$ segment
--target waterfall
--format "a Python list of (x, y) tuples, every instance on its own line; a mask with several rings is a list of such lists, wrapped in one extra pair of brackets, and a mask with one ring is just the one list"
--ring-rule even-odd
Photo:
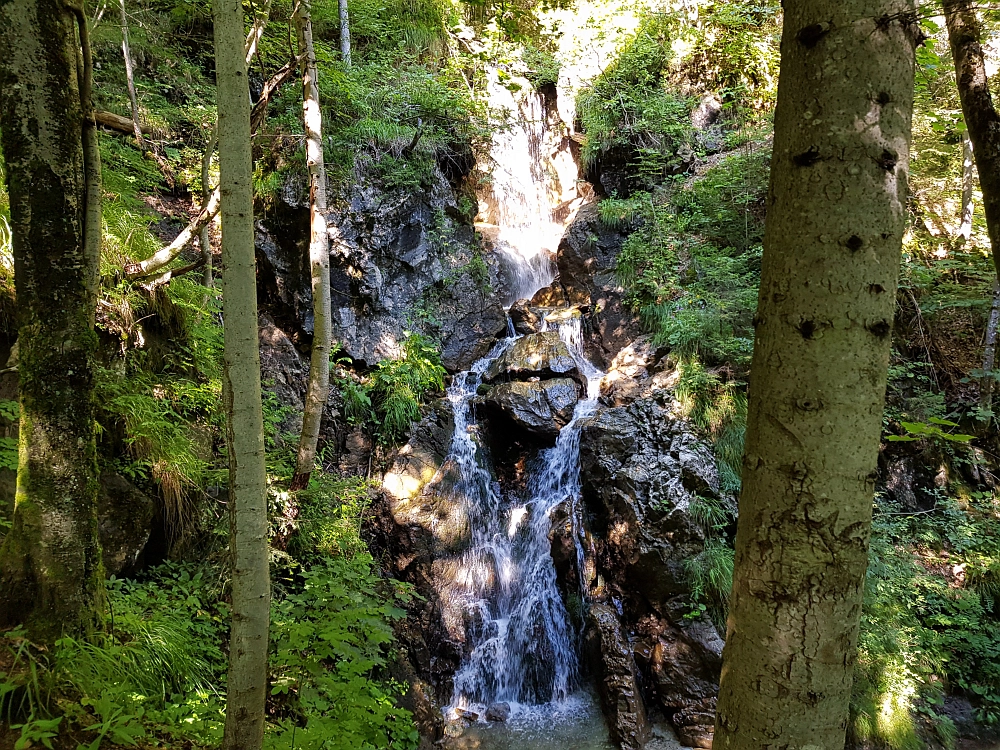
[(456, 377), (448, 393), (454, 410), (455, 428), (450, 454), (461, 475), (453, 491), (466, 504), (472, 543), (461, 559), (456, 584), (460, 588), (466, 620), (467, 654), (454, 678), (453, 708), (482, 708), (501, 700), (517, 706), (557, 703), (568, 698), (578, 686), (577, 633), (559, 592), (549, 536), (553, 510), (567, 501), (575, 520), (580, 490), (580, 423), (597, 409), (596, 394), (602, 373), (583, 357), (578, 317), (571, 317), (558, 329), (585, 370), (591, 384), (587, 398), (577, 404), (572, 421), (561, 430), (554, 447), (542, 451), (531, 467), (525, 493), (501, 492), (477, 444), (472, 401), (486, 369), (515, 339), (506, 339), (468, 372)]
[[(520, 299), (530, 299), (538, 290), (551, 284), (555, 275), (554, 255), (565, 229), (575, 212), (571, 204), (578, 198), (577, 183), (579, 172), (568, 145), (558, 113), (550, 113), (542, 94), (534, 90), (527, 80), (517, 77), (504, 83), (495, 70), (490, 72), (488, 89), (489, 105), (494, 112), (507, 113), (503, 123), (495, 128), (489, 151), (491, 165), (489, 186), (480, 194), (480, 214), (478, 226), (492, 241), (493, 247), (501, 254), (511, 286), (504, 305), (508, 306)], [(515, 81), (520, 88), (515, 91), (511, 90)]]

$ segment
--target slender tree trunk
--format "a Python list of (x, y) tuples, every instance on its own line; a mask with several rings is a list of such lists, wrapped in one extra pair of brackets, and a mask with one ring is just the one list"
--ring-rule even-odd
[[(982, 32), (974, 7), (966, 0), (944, 0), (944, 10), (961, 102), (968, 133), (967, 138), (973, 152), (983, 196), (983, 207), (995, 267), (1000, 280), (1000, 148), (1000, 117), (992, 100), (981, 41)], [(985, 409), (991, 408), (995, 381), (992, 376), (995, 359), (1000, 286), (995, 286), (990, 317), (987, 326), (983, 369), (985, 373), (981, 381), (981, 406)], [(968, 229), (971, 235), (971, 210)], [(971, 184), (965, 188), (971, 193)]]
[(975, 164), (972, 142), (967, 133), (963, 137), (963, 176), (962, 207), (961, 222), (958, 233), (962, 243), (968, 242), (972, 233), (974, 213), (974, 191), (975, 175), (974, 170)]
[[(100, 242), (99, 161), (95, 159), (96, 129), (89, 100), (90, 74), (89, 35), (83, 10), (54, 0), (13, 0), (0, 4), (0, 119), (10, 198), (18, 313), (20, 402), (19, 462), (13, 527), (0, 548), (0, 627), (23, 623), (32, 639), (50, 643), (62, 634), (87, 635), (102, 626), (104, 600), (103, 576), (97, 532), (97, 467), (93, 386), (97, 338), (94, 328)], [(82, 54), (76, 40), (79, 30)]]
[(943, 4), (962, 108), (973, 151), (983, 197), (983, 208), (993, 254), (994, 264), (1000, 278), (1000, 259), (997, 252), (1000, 247), (1000, 117), (994, 105), (988, 83), (984, 55), (981, 43), (981, 30), (974, 7), (968, 0), (944, 0)]
[(329, 257), (329, 240), (325, 215), (327, 207), (326, 180), (321, 128), (321, 114), (317, 81), (317, 68), (312, 36), (309, 0), (299, 0), (295, 12), (300, 55), (302, 59), (303, 89), (303, 118), (306, 134), (307, 163), (310, 175), (310, 257), (314, 322), (309, 381), (304, 406), (302, 431), (297, 456), (296, 471), (292, 481), (292, 489), (300, 489), (306, 486), (314, 466), (322, 414), (329, 394), (329, 362), (332, 334)]
[(993, 395), (996, 383), (996, 377), (994, 372), (998, 331), (1000, 327), (1000, 282), (995, 282), (993, 290), (992, 304), (985, 335), (983, 366), (984, 375), (981, 382), (980, 405), (984, 410), (992, 410)]
[(222, 227), (224, 334), (224, 397), (227, 415), (227, 439), (230, 470), (230, 500), (233, 618), (231, 631), (227, 705), (223, 750), (260, 750), (263, 742), (270, 593), (268, 563), (267, 512), (257, 320), (251, 164), (250, 100), (244, 49), (243, 12), (240, 0), (214, 0)]
[(140, 150), (146, 150), (142, 135), (134, 78), (134, 71), (128, 36), (128, 22), (125, 4), (125, 0), (120, 0), (119, 4), (120, 8), (122, 36), (122, 48), (126, 71), (127, 85), (131, 107), (133, 131)]
[(349, 16), (348, 0), (339, 0), (340, 39), (341, 47), (342, 60), (345, 66), (351, 67), (351, 44)]
[[(217, 127), (213, 124), (209, 140), (204, 152), (201, 167), (202, 189), (202, 206), (207, 206), (210, 202), (214, 191), (211, 185), (211, 162), (218, 140)], [(211, 288), (213, 281), (213, 261), (210, 231), (211, 222), (209, 221), (200, 230), (199, 239), (202, 257), (204, 261), (203, 284), (207, 290)], [(206, 292), (205, 304), (207, 305), (208, 297)]]
[(798, 749), (843, 750), (867, 557), (874, 482), (906, 206), (916, 27), (913, 0), (785, 0), (781, 63), (764, 255), (756, 328), (733, 590), (717, 715), (715, 750)]

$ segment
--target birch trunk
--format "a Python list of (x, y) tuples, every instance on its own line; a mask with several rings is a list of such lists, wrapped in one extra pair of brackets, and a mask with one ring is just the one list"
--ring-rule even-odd
[(993, 289), (992, 304), (985, 335), (983, 366), (984, 375), (981, 382), (980, 405), (984, 410), (992, 411), (993, 394), (996, 384), (996, 376), (994, 372), (996, 356), (996, 347), (1000, 322), (1000, 282), (996, 282)]
[(231, 635), (226, 717), (223, 750), (260, 750), (263, 742), (270, 595), (268, 558), (266, 484), (259, 361), (251, 175), (250, 102), (244, 47), (243, 9), (240, 0), (214, 0), (214, 10), (222, 228), (224, 336), (224, 397), (227, 415), (227, 439), (230, 469), (230, 505), (233, 615)]
[(963, 137), (963, 182), (961, 222), (958, 234), (963, 243), (968, 242), (972, 233), (974, 213), (974, 194), (975, 172), (974, 153), (972, 141), (967, 132)]
[[(19, 381), (21, 413), (17, 483), (13, 526), (0, 549), (0, 627), (24, 624), (32, 640), (50, 643), (62, 634), (87, 635), (103, 625), (104, 588), (97, 528), (97, 471), (93, 365), (98, 343), (94, 328), (100, 228), (99, 162), (95, 162), (96, 133), (89, 101), (89, 39), (82, 10), (54, 0), (11, 0), (0, 7), (0, 121), (10, 197), (19, 329)], [(78, 28), (83, 50), (75, 42)]]
[(291, 484), (291, 489), (301, 489), (306, 486), (314, 466), (322, 414), (329, 394), (329, 362), (332, 334), (329, 257), (329, 241), (325, 216), (327, 207), (326, 180), (321, 128), (322, 121), (317, 80), (317, 67), (312, 35), (309, 0), (300, 0), (295, 11), (295, 16), (303, 78), (303, 118), (306, 134), (307, 161), (310, 177), (310, 242), (309, 249), (314, 320), (314, 326), (309, 378), (303, 413), (303, 424), (297, 456), (296, 471)]
[(145, 144), (142, 137), (142, 131), (140, 122), (136, 91), (134, 81), (134, 71), (128, 36), (128, 22), (125, 4), (125, 0), (119, 0), (120, 9), (122, 36), (122, 48), (126, 71), (127, 85), (131, 107), (133, 131), (140, 150), (145, 150)]
[(339, 0), (340, 40), (341, 46), (342, 60), (345, 66), (351, 67), (351, 44), (349, 16), (348, 0)]
[(753, 362), (732, 600), (719, 697), (715, 750), (797, 749), (843, 750), (871, 523), (873, 490), (906, 206), (916, 29), (905, 24), (916, 16), (912, 0), (786, 0), (767, 223)]

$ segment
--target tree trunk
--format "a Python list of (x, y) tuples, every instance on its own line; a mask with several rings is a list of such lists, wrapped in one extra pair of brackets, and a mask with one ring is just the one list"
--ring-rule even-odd
[[(211, 162), (218, 140), (217, 127), (213, 125), (209, 139), (204, 152), (201, 167), (202, 189), (202, 206), (208, 206), (214, 192), (211, 186)], [(202, 258), (204, 262), (203, 284), (209, 290), (213, 283), (213, 261), (210, 232), (211, 220), (201, 228), (199, 236)], [(208, 305), (208, 291), (203, 304)]]
[(975, 181), (974, 166), (975, 168), (973, 146), (967, 132), (963, 137), (963, 185), (961, 222), (958, 233), (959, 238), (963, 244), (970, 240), (973, 227), (974, 209), (974, 185)]
[(914, 73), (916, 22), (912, 0), (786, 0), (768, 213), (754, 350), (732, 598), (717, 714), (715, 750), (782, 748), (843, 750), (870, 533), (873, 491), (906, 207)]
[(981, 408), (988, 411), (992, 410), (993, 393), (996, 385), (996, 377), (994, 372), (998, 331), (1000, 327), (1000, 282), (995, 282), (993, 290), (992, 304), (985, 335), (984, 355), (982, 368), (984, 372), (981, 382), (980, 404)]
[(140, 122), (136, 91), (134, 81), (134, 72), (128, 37), (128, 22), (125, 4), (125, 0), (119, 0), (122, 34), (122, 48), (126, 71), (127, 85), (131, 107), (133, 132), (140, 150), (145, 151), (145, 144), (142, 137), (142, 130)]
[(325, 216), (327, 207), (326, 180), (321, 128), (321, 116), (317, 79), (317, 67), (312, 35), (309, 0), (299, 0), (295, 12), (295, 16), (303, 78), (303, 117), (306, 134), (307, 161), (310, 177), (310, 257), (314, 322), (314, 327), (309, 379), (303, 414), (303, 423), (292, 489), (301, 489), (306, 486), (314, 466), (322, 414), (329, 394), (329, 362), (332, 334), (329, 257), (329, 240)]
[[(95, 164), (96, 130), (89, 104), (89, 41), (83, 13), (55, 0), (11, 0), (0, 7), (0, 121), (10, 197), (19, 336), (20, 439), (14, 523), (0, 551), (0, 628), (24, 623), (32, 640), (50, 643), (62, 634), (87, 635), (102, 626), (104, 602), (103, 577), (97, 531), (97, 471), (93, 364), (98, 342), (94, 328), (99, 252), (100, 206), (99, 160)], [(82, 52), (76, 43), (79, 19)]]
[(944, 0), (943, 4), (962, 108), (973, 150), (983, 197), (983, 208), (993, 255), (994, 265), (1000, 279), (1000, 261), (997, 251), (1000, 246), (1000, 116), (995, 109), (988, 83), (983, 50), (981, 44), (981, 30), (974, 8), (968, 0)]
[(351, 44), (349, 19), (348, 0), (339, 0), (340, 40), (341, 46), (342, 60), (345, 66), (351, 67)]
[(224, 333), (224, 397), (227, 414), (227, 438), (230, 472), (230, 506), (233, 606), (226, 718), (222, 750), (260, 750), (263, 742), (270, 593), (268, 563), (267, 511), (257, 319), (251, 164), (250, 101), (244, 50), (243, 10), (240, 0), (214, 0), (214, 9), (222, 229)]

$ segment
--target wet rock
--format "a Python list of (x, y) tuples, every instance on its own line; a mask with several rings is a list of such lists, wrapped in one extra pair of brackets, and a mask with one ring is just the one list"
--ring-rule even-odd
[(520, 300), (513, 305), (509, 311), (509, 315), (516, 331), (523, 335), (530, 335), (538, 332), (540, 327), (541, 320), (530, 307), (530, 302), (526, 300)]
[(511, 714), (511, 708), (509, 703), (503, 702), (491, 704), (487, 709), (486, 714), (486, 720), (492, 722), (506, 722)]
[[(396, 561), (397, 570), (404, 570), (417, 559), (429, 565), (432, 558), (460, 552), (468, 542), (468, 521), (463, 503), (439, 488), (453, 478), (454, 469), (446, 464), (454, 429), (453, 412), (449, 401), (442, 399), (430, 406), (426, 417), (412, 427), (408, 443), (399, 450), (395, 459), (383, 478), (382, 487), (387, 497), (389, 510), (398, 529), (395, 545), (405, 550)], [(436, 491), (427, 491), (433, 482)]]
[(465, 720), (469, 722), (475, 722), (479, 720), (479, 714), (474, 711), (467, 710), (467, 709), (458, 708), (454, 710), (460, 718)]
[(608, 529), (604, 563), (662, 613), (670, 599), (688, 591), (684, 561), (700, 551), (704, 542), (704, 532), (687, 512), (696, 492), (709, 497), (719, 497), (718, 473), (711, 452), (691, 433), (688, 424), (657, 399), (645, 397), (626, 407), (601, 409), (581, 425), (581, 477), (584, 501), (600, 526)]
[(645, 708), (639, 687), (637, 670), (628, 641), (622, 630), (620, 620), (614, 609), (602, 604), (593, 604), (588, 612), (586, 637), (588, 650), (597, 673), (597, 685), (604, 713), (607, 720), (612, 740), (624, 750), (640, 750), (651, 735)]
[(567, 345), (560, 338), (558, 332), (551, 331), (529, 335), (517, 340), (509, 349), (488, 368), (483, 377), (485, 382), (494, 382), (500, 379), (527, 379), (531, 377), (547, 378), (570, 377), (585, 385), (585, 381), (580, 373)]
[(101, 472), (98, 500), (98, 530), (106, 576), (118, 576), (133, 572), (150, 536), (154, 511), (154, 503), (149, 497), (126, 479), (113, 472)]
[(625, 305), (623, 291), (616, 277), (616, 266), (623, 242), (631, 231), (632, 227), (612, 228), (601, 221), (596, 203), (582, 207), (560, 241), (557, 256), (558, 278), (553, 288), (557, 287), (566, 302), (586, 308), (584, 327), (587, 356), (605, 370), (618, 352), (642, 333), (639, 318)]
[(579, 387), (575, 381), (568, 378), (555, 379), (533, 382), (513, 381), (493, 386), (485, 397), (485, 405), (494, 411), (498, 412), (521, 428), (532, 434), (547, 438), (554, 438), (562, 427), (569, 423), (572, 418), (574, 408), (579, 398)]

